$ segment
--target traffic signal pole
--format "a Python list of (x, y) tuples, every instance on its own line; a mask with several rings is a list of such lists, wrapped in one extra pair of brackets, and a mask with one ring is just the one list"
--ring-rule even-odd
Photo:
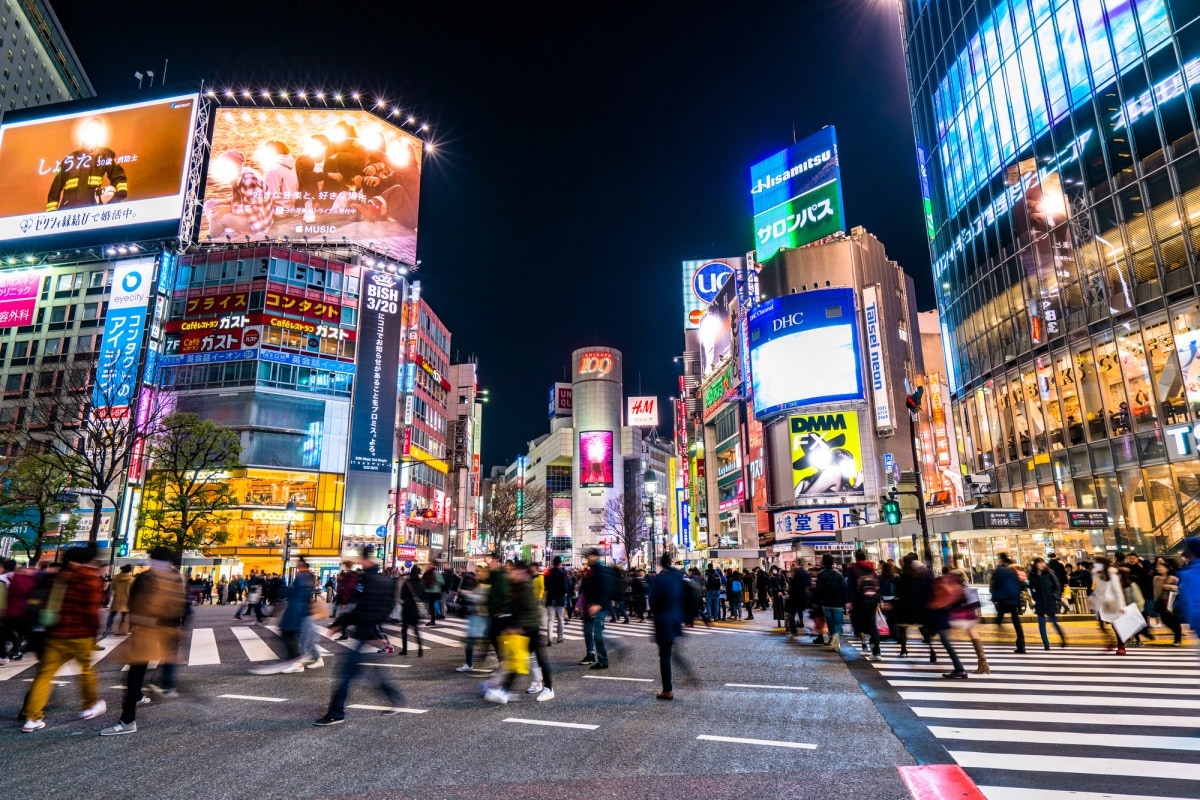
[(910, 440), (912, 452), (915, 482), (915, 492), (917, 499), (917, 510), (918, 520), (921, 530), (923, 550), (923, 559), (927, 567), (932, 571), (933, 563), (926, 511), (926, 506), (921, 465), (918, 449), (919, 421), (919, 412), (922, 404), (923, 392), (923, 387), (918, 387), (916, 391), (906, 398), (906, 406), (910, 413), (912, 428)]

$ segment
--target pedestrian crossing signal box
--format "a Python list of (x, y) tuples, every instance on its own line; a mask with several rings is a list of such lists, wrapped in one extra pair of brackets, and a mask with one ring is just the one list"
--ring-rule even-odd
[(126, 542), (122, 542), (117, 545), (116, 556), (119, 558), (126, 558), (128, 554), (128, 546)]
[(883, 517), (888, 524), (895, 525), (900, 524), (902, 520), (902, 514), (899, 502), (895, 499), (888, 498), (884, 502), (882, 507)]

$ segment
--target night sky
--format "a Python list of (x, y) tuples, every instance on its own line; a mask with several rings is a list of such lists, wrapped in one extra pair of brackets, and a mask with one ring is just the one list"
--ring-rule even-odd
[(169, 58), (168, 86), (184, 90), (205, 81), (219, 88), (356, 90), (385, 98), (431, 123), (437, 152), (424, 163), (419, 247), (424, 295), (451, 330), (454, 357), (478, 357), (482, 385), (492, 393), (484, 421), (483, 467), (508, 463), (546, 430), (547, 387), (564, 376), (572, 349), (591, 344), (613, 345), (624, 352), (626, 394), (657, 394), (665, 402), (678, 388), (673, 356), (682, 350), (680, 261), (742, 254), (752, 247), (748, 166), (828, 123), (837, 125), (847, 221), (873, 232), (916, 280), (920, 309), (934, 307), (896, 10), (893, 0), (798, 0), (794, 2), (566, 3), (525, 13), (518, 4), (353, 3), (210, 0), (200, 4), (79, 0), (50, 0), (99, 95), (136, 89), (135, 70), (160, 72)]

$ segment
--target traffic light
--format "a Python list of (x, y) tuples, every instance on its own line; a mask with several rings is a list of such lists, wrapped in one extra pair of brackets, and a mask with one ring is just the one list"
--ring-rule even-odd
[(121, 558), (126, 558), (128, 554), (128, 546), (126, 542), (122, 542), (117, 545), (116, 557)]
[(899, 502), (893, 497), (887, 497), (882, 504), (882, 509), (884, 518), (887, 523), (893, 525), (900, 524), (902, 520), (902, 514)]

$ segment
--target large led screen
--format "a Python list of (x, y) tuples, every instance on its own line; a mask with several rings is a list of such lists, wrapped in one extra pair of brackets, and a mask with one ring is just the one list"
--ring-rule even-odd
[(613, 433), (609, 431), (585, 431), (580, 433), (579, 450), (579, 468), (580, 484), (581, 488), (610, 488), (614, 485), (613, 476), (614, 472), (613, 459)]
[(816, 133), (752, 166), (750, 170), (750, 189), (755, 235), (756, 259), (761, 264), (781, 249), (800, 247), (845, 229), (835, 128), (827, 126)]
[(422, 153), (421, 140), (363, 110), (222, 108), (217, 111), (199, 237), (201, 241), (281, 239), (340, 242), (344, 240), (369, 246), (407, 264), (415, 264)]
[(0, 244), (45, 245), (48, 238), (84, 233), (106, 242), (114, 239), (103, 232), (134, 226), (155, 225), (141, 230), (155, 235), (176, 235), (184, 204), (184, 194), (198, 95), (190, 94), (133, 104), (6, 122), (0, 129)]
[(744, 269), (744, 259), (739, 257), (725, 259), (684, 261), (682, 272), (682, 288), (684, 315), (684, 330), (693, 330), (699, 327), (700, 320), (727, 280), (733, 273)]
[(851, 495), (861, 496), (865, 494), (862, 453), (857, 411), (794, 416), (788, 418), (794, 497), (799, 498)]
[(748, 324), (754, 409), (756, 417), (763, 418), (781, 411), (814, 404), (865, 399), (854, 293), (850, 288), (816, 290), (784, 296), (756, 305), (748, 314)]

